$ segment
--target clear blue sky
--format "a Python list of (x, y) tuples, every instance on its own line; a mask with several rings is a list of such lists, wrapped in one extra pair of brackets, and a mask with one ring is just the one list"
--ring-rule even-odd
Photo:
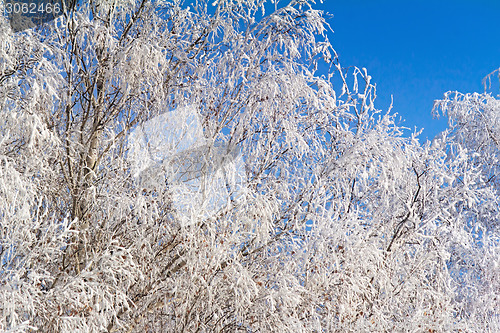
[[(346, 67), (350, 66), (365, 67), (377, 85), (378, 102), (375, 106), (386, 111), (393, 94), (394, 110), (405, 119), (404, 126), (412, 128), (424, 128), (421, 139), (432, 138), (446, 127), (446, 119), (434, 120), (431, 114), (433, 101), (442, 97), (446, 91), (473, 92), (484, 92), (482, 80), (487, 74), (500, 67), (500, 0), (452, 1), (411, 1), (326, 0), (321, 4), (316, 0), (319, 8), (329, 12), (334, 16), (327, 20), (334, 31), (329, 38), (339, 55), (341, 64)], [(496, 87), (495, 96), (499, 93)]]

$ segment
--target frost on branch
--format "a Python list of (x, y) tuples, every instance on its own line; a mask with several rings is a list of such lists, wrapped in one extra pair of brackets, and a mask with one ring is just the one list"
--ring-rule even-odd
[(222, 208), (240, 198), (244, 190), (244, 166), (242, 157), (237, 153), (237, 147), (232, 147), (221, 140), (213, 143), (204, 137), (199, 113), (193, 106), (189, 106), (166, 112), (147, 121), (133, 130), (129, 136), (128, 141), (129, 148), (128, 157), (131, 162), (134, 171), (133, 175), (139, 187), (144, 187), (153, 190), (156, 186), (167, 187), (172, 191), (174, 207), (177, 211), (182, 212), (181, 216), (185, 219), (184, 224), (192, 221), (193, 216), (203, 215), (207, 216), (213, 215)]

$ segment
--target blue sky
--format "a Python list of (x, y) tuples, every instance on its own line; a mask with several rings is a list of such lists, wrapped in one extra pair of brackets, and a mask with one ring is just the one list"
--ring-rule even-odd
[[(473, 92), (484, 92), (482, 80), (487, 74), (500, 67), (500, 1), (487, 0), (465, 1), (458, 0), (452, 1), (410, 1), (326, 0), (321, 4), (317, 1), (318, 7), (334, 15), (327, 20), (334, 31), (329, 37), (340, 58), (341, 64), (346, 67), (350, 66), (365, 67), (376, 83), (378, 99), (377, 108), (387, 110), (393, 94), (394, 110), (405, 119), (403, 125), (410, 128), (424, 128), (421, 139), (431, 139), (446, 127), (446, 119), (435, 120), (431, 114), (433, 101), (442, 97), (446, 91)], [(498, 88), (493, 94), (499, 94)]]

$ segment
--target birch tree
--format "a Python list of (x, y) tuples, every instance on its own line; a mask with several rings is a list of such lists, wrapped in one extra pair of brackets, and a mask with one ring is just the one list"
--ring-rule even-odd
[[(52, 23), (15, 33), (4, 17), (0, 25), (0, 329), (11, 332), (283, 332), (496, 331), (498, 327), (498, 203), (495, 182), (484, 177), (495, 175), (493, 154), (480, 158), (468, 149), (479, 141), (454, 127), (432, 143), (420, 144), (417, 134), (405, 138), (393, 112), (375, 109), (375, 87), (365, 69), (343, 69), (328, 39), (328, 25), (312, 1), (154, 1), (110, 1), (92, 0), (74, 5)], [(454, 105), (461, 105), (459, 99), (441, 104), (452, 120)], [(330, 67), (327, 73), (318, 72), (320, 62)]]

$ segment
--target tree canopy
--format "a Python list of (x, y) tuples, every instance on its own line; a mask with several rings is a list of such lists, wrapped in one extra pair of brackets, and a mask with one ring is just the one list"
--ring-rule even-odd
[(381, 111), (375, 107), (376, 90), (366, 69), (343, 68), (327, 36), (328, 26), (322, 12), (314, 9), (314, 1), (202, 0), (187, 4), (177, 0), (88, 1), (79, 3), (52, 22), (16, 33), (5, 17), (0, 17), (0, 329), (7, 332), (386, 332), (495, 332), (500, 330), (499, 209), (499, 181), (500, 101), (490, 93), (474, 94), (446, 93), (433, 112), (449, 118), (449, 129), (431, 142), (420, 143), (417, 132), (407, 138), (392, 111)]

